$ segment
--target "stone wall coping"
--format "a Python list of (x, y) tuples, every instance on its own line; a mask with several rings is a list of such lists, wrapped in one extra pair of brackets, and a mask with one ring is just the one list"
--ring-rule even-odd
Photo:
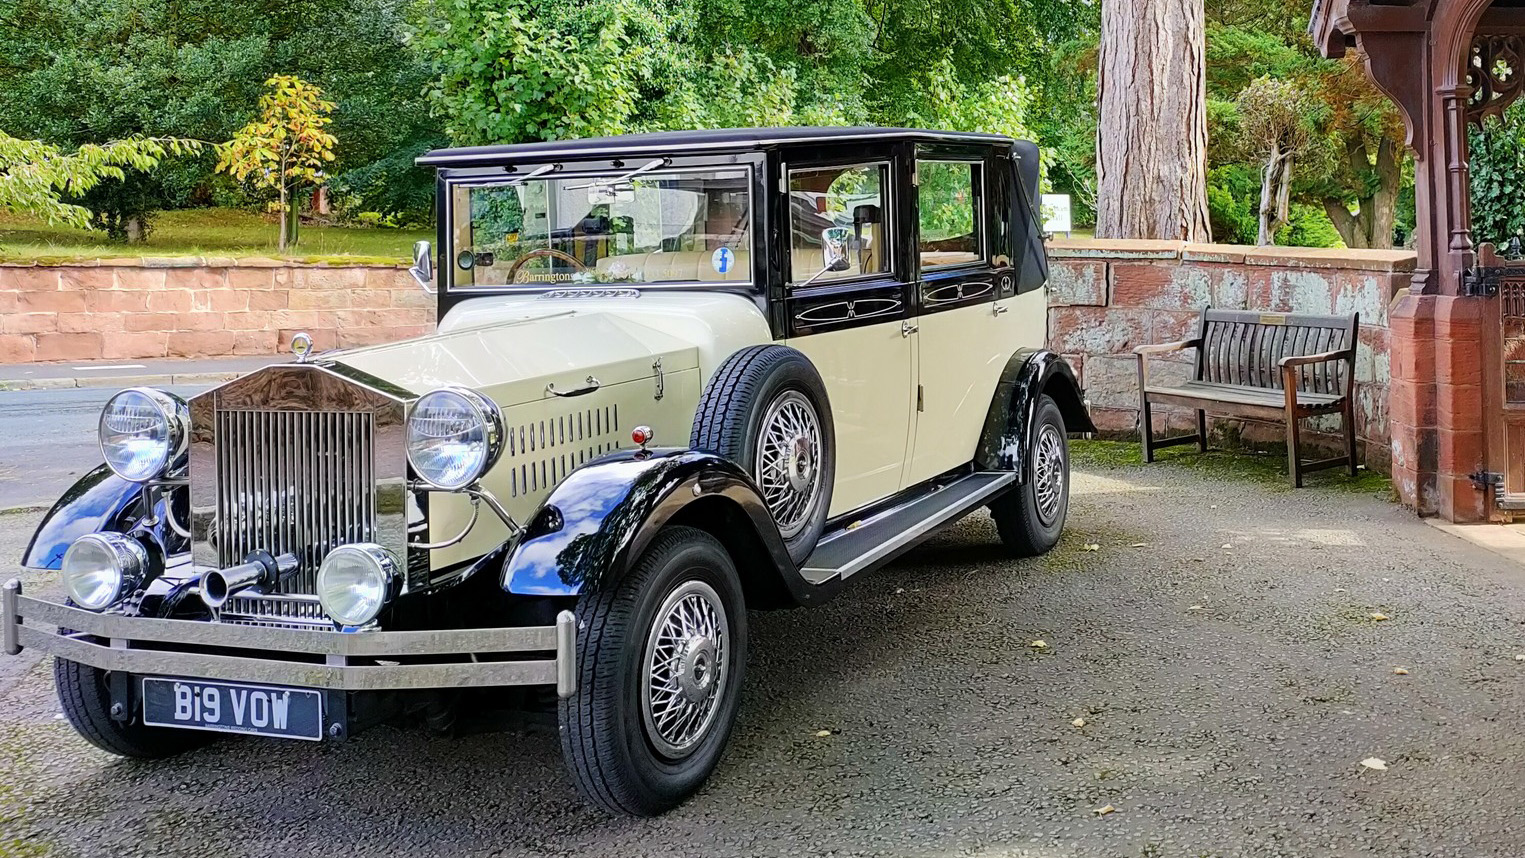
[(403, 261), (383, 261), (372, 258), (357, 258), (354, 262), (338, 257), (319, 260), (303, 259), (281, 259), (265, 257), (214, 257), (186, 256), (182, 257), (128, 257), (61, 260), (0, 261), (0, 269), (17, 268), (54, 268), (107, 267), (159, 269), (178, 268), (304, 268), (327, 269), (357, 268), (376, 269), (406, 269), (410, 263)]
[(1384, 272), (1409, 272), (1415, 269), (1418, 256), (1411, 250), (1362, 250), (1338, 248), (1265, 247), (1136, 240), (1096, 239), (1055, 239), (1047, 244), (1049, 258), (1072, 260), (1174, 260), (1293, 268), (1338, 269)]

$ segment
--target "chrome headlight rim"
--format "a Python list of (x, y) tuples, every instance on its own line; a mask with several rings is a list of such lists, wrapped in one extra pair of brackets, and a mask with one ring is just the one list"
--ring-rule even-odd
[[(447, 386), (429, 392), (419, 397), (410, 407), (407, 423), (405, 448), (408, 462), (415, 475), (431, 489), (448, 492), (460, 492), (478, 483), (493, 467), (503, 452), (506, 435), (501, 409), (490, 399), (473, 389), (457, 386)], [(475, 419), (475, 428), (481, 427), (485, 448), (478, 465), (462, 479), (451, 481), (438, 480), (419, 466), (414, 454), (414, 420), (432, 398), (457, 397), (467, 408)]]
[[(98, 532), (84, 535), (75, 540), (66, 551), (60, 565), (60, 576), (71, 601), (82, 608), (97, 612), (106, 610), (122, 602), (143, 586), (146, 580), (150, 561), (147, 549), (137, 540), (119, 533)], [(79, 558), (87, 551), (102, 551), (109, 559), (111, 572), (114, 578), (109, 589), (98, 591), (105, 594), (105, 598), (92, 598), (81, 588), (81, 572), (70, 559)]]
[[(132, 387), (117, 391), (105, 404), (98, 419), (98, 443), (105, 462), (115, 475), (129, 482), (144, 483), (175, 474), (184, 469), (187, 462), (190, 417), (188, 403), (178, 396), (151, 387)], [(113, 408), (119, 401), (128, 396), (142, 397), (153, 410), (164, 431), (164, 443), (149, 462), (151, 466), (138, 471), (127, 471), (108, 445), (108, 420), (113, 414)]]
[[(359, 628), (371, 623), (399, 593), (401, 586), (400, 564), (390, 551), (375, 543), (355, 543), (336, 547), (325, 556), (319, 568), (315, 582), (319, 602), (325, 613), (338, 627)], [(339, 564), (348, 560), (358, 561), (363, 571), (374, 573), (377, 579), (368, 583), (373, 585), (374, 595), (357, 602), (341, 603), (335, 600), (336, 593), (345, 592), (354, 595), (353, 581), (350, 587), (342, 591), (336, 590), (332, 578), (340, 573)]]

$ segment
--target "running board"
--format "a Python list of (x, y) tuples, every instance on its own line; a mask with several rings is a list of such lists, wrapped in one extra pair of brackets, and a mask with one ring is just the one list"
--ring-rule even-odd
[(977, 472), (931, 490), (921, 496), (825, 536), (805, 563), (800, 574), (813, 585), (820, 585), (835, 579), (844, 579), (888, 562), (944, 527), (990, 501), (1013, 484), (1017, 478), (1015, 472)]

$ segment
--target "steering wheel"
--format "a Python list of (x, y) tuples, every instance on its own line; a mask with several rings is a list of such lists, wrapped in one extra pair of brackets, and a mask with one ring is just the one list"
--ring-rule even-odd
[(559, 259), (575, 266), (580, 273), (588, 270), (587, 266), (575, 257), (558, 250), (546, 248), (541, 248), (529, 251), (518, 258), (511, 266), (507, 272), (506, 279), (508, 283), (514, 283), (521, 268), (526, 262), (533, 258), (542, 257)]

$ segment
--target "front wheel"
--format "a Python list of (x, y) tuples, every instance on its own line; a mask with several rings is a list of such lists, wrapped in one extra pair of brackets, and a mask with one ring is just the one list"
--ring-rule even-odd
[(1067, 516), (1070, 478), (1067, 438), (1062, 413), (1052, 397), (1043, 394), (1038, 401), (1029, 442), (1026, 482), (991, 504), (991, 512), (1003, 544), (1014, 557), (1029, 557), (1044, 554), (1058, 543)]
[(707, 532), (675, 525), (659, 535), (628, 575), (600, 591), (580, 596), (576, 609), (578, 624), (578, 691), (558, 704), (559, 726), (564, 756), (578, 790), (591, 802), (611, 812), (648, 817), (670, 810), (698, 790), (717, 765), (735, 720), (746, 657), (746, 616), (740, 579), (726, 549)]
[(159, 759), (175, 755), (207, 744), (211, 738), (204, 733), (149, 726), (142, 723), (138, 713), (130, 713), (126, 720), (112, 718), (107, 672), (94, 667), (58, 658), (54, 663), (54, 673), (61, 710), (67, 720), (81, 736), (97, 748), (119, 756), (143, 760)]

